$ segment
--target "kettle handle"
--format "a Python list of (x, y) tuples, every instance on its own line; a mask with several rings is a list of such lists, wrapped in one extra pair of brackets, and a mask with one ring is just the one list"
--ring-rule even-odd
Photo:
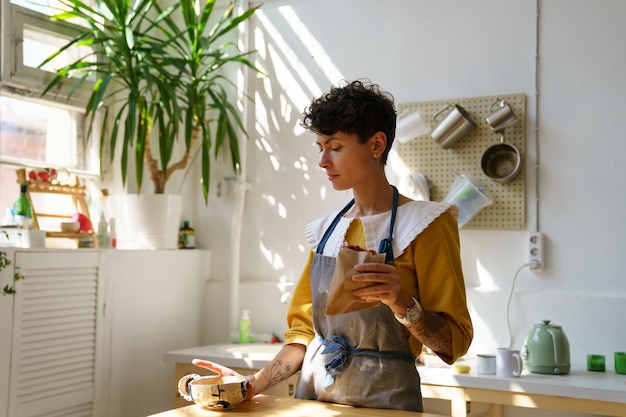
[(547, 331), (551, 336), (553, 340), (554, 352), (555, 361), (557, 365), (567, 365), (566, 360), (565, 347), (563, 342), (563, 338), (558, 336), (562, 336), (558, 330), (553, 328), (548, 328)]

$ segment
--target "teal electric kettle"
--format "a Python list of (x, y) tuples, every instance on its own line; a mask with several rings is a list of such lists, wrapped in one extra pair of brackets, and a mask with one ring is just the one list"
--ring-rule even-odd
[(570, 370), (570, 359), (569, 342), (561, 326), (550, 324), (550, 320), (544, 320), (543, 323), (533, 325), (525, 341), (522, 351), (522, 358), (526, 369), (531, 372), (545, 374), (567, 374)]

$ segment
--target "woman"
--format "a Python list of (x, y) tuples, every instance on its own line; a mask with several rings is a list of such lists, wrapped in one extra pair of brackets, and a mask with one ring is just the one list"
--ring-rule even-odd
[[(313, 102), (304, 112), (303, 126), (315, 134), (320, 153), (320, 164), (335, 190), (352, 190), (354, 199), (342, 210), (306, 225), (305, 235), (312, 248), (309, 259), (293, 295), (288, 314), (288, 329), (284, 347), (268, 366), (248, 378), (249, 399), (300, 371), (296, 397), (367, 407), (423, 411), (419, 376), (414, 364), (424, 344), (449, 365), (467, 351), (474, 334), (467, 306), (461, 266), (456, 207), (446, 204), (412, 200), (402, 195), (387, 180), (384, 167), (395, 136), (396, 114), (392, 96), (373, 84), (356, 81), (334, 88)], [(352, 280), (371, 284), (352, 292), (353, 296), (364, 301), (381, 301), (377, 308), (331, 316), (324, 314), (338, 250), (346, 244), (385, 253), (387, 262), (356, 264)], [(194, 360), (195, 364), (212, 370), (222, 375), (235, 374), (232, 370), (208, 361)]]

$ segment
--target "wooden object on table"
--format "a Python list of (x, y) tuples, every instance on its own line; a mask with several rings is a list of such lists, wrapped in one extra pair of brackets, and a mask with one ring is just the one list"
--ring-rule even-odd
[(427, 413), (420, 413), (398, 410), (366, 408), (355, 407), (317, 401), (278, 397), (266, 395), (257, 395), (252, 400), (241, 403), (229, 410), (217, 410), (205, 408), (197, 404), (152, 415), (151, 417), (240, 417), (254, 414), (265, 417), (334, 417), (340, 415), (344, 417), (438, 417), (438, 415)]

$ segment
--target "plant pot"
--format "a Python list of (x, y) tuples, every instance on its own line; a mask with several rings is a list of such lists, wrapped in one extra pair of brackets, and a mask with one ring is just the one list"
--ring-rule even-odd
[(178, 233), (182, 210), (182, 196), (166, 194), (129, 194), (117, 196), (112, 202), (114, 204), (113, 211), (116, 215), (117, 249), (178, 249)]

